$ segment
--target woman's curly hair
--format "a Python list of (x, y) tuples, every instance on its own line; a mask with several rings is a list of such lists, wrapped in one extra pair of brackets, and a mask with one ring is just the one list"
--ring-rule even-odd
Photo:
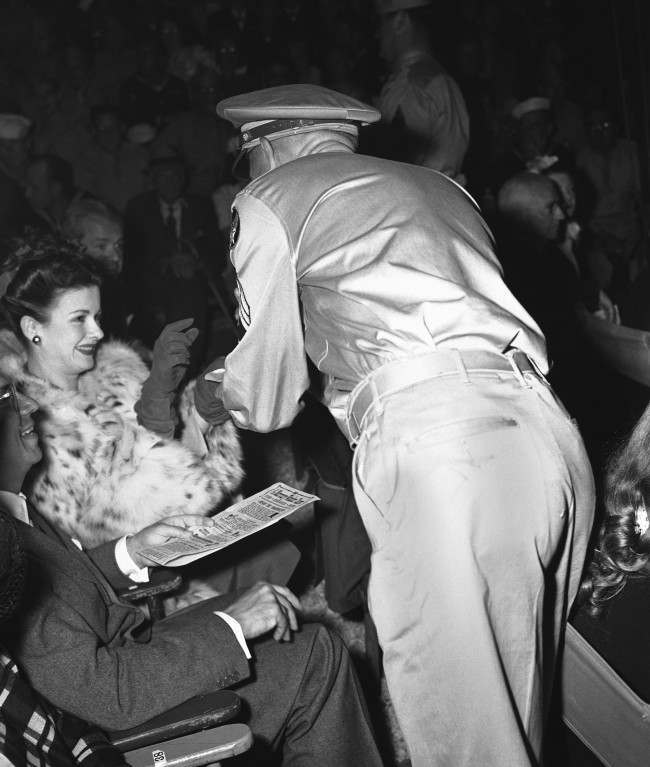
[(56, 234), (45, 234), (29, 229), (24, 235), (10, 241), (0, 261), (0, 309), (4, 322), (20, 337), (20, 318), (27, 315), (43, 322), (54, 299), (65, 290), (102, 284), (92, 261), (81, 245)]
[(599, 614), (609, 600), (618, 594), (625, 586), (629, 578), (650, 576), (650, 571), (646, 570), (650, 557), (650, 530), (642, 532), (637, 525), (637, 512), (650, 507), (650, 404), (624, 443), (614, 452), (607, 466), (605, 477), (605, 517), (599, 531), (597, 546), (582, 587), (582, 597), (586, 598), (591, 614)]

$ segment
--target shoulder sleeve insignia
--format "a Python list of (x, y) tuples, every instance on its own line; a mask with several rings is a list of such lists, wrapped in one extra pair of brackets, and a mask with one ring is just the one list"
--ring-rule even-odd
[(238, 305), (238, 310), (237, 317), (242, 330), (245, 332), (251, 324), (251, 312), (250, 307), (239, 278), (237, 276), (235, 294)]
[(233, 207), (229, 241), (229, 246), (231, 250), (234, 248), (237, 243), (239, 237), (240, 231), (240, 220), (238, 212), (236, 208)]

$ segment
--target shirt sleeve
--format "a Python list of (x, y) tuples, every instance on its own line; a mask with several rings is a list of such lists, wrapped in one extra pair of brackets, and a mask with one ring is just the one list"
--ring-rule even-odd
[(14, 518), (19, 520), (27, 524), (30, 524), (25, 496), (21, 493), (17, 494), (7, 491), (0, 491), (0, 509), (4, 510)]
[(122, 573), (131, 580), (136, 583), (149, 583), (149, 567), (139, 568), (130, 555), (126, 544), (128, 536), (124, 536), (118, 540), (115, 546), (115, 559), (117, 566)]
[(309, 386), (309, 382), (296, 276), (291, 245), (283, 224), (266, 205), (250, 195), (242, 194), (235, 201), (231, 239), (231, 257), (237, 276), (237, 295), (239, 320), (244, 332), (243, 338), (226, 359), (224, 376), (220, 393), (237, 426), (261, 432), (268, 432), (290, 425), (300, 410), (300, 398)]
[(251, 659), (252, 657), (241, 627), (238, 621), (226, 613), (217, 611), (215, 615), (221, 618), (226, 622), (233, 632), (247, 659)]

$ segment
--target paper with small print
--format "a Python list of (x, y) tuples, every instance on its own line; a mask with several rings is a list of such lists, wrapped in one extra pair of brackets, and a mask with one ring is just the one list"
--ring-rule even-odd
[(211, 518), (214, 525), (191, 528), (192, 537), (172, 539), (161, 545), (142, 550), (139, 555), (150, 561), (153, 565), (179, 567), (224, 548), (260, 530), (272, 525), (296, 511), (319, 499), (318, 497), (298, 490), (279, 481), (262, 491), (239, 502)]

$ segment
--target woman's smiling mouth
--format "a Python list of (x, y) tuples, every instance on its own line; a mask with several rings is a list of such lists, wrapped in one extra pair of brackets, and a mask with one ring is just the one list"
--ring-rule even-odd
[(97, 346), (96, 344), (91, 344), (87, 345), (77, 345), (76, 350), (85, 355), (90, 357), (94, 356)]

